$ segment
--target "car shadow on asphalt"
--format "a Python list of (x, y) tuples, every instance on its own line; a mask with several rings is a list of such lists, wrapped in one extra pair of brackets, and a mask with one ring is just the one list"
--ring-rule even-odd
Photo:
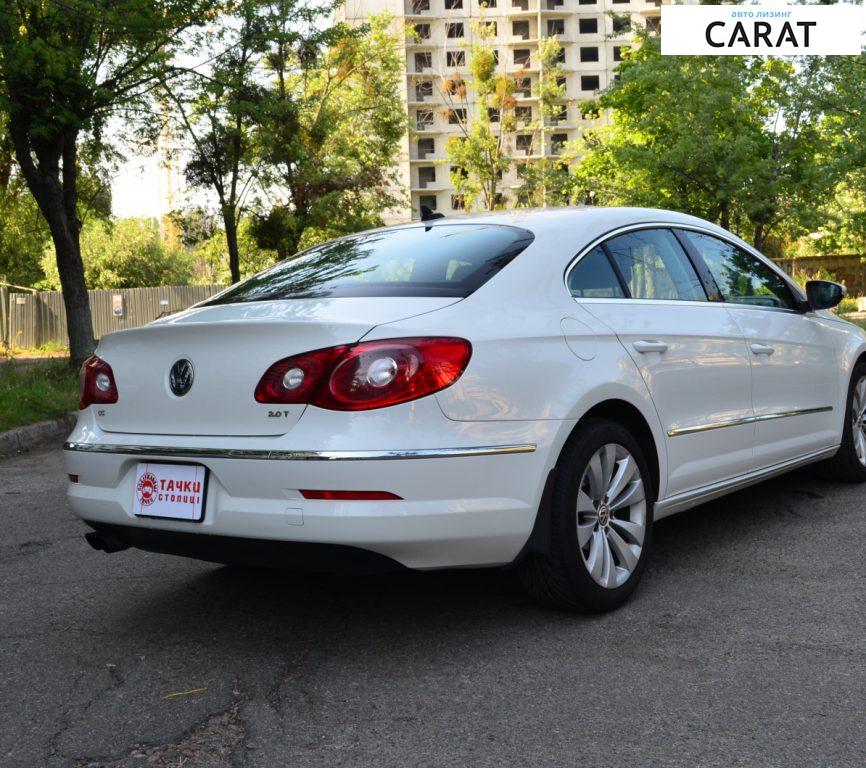
[[(207, 565), (196, 575), (153, 587), (143, 599), (127, 605), (128, 620), (146, 626), (148, 617), (163, 626), (185, 625), (182, 635), (189, 642), (189, 620), (213, 633), (307, 632), (311, 626), (338, 625), (341, 632), (389, 629), (411, 643), (413, 627), (434, 622), (442, 629), (465, 630), (468, 625), (503, 628), (518, 627), (531, 614), (535, 623), (557, 624), (574, 620), (571, 615), (538, 608), (524, 595), (512, 568), (464, 569), (426, 572), (399, 571), (382, 574), (311, 574), (272, 569)], [(793, 523), (816, 524), (816, 504), (845, 487), (819, 480), (806, 470), (771, 480), (658, 522), (652, 552), (643, 582), (632, 600), (615, 614), (584, 619), (590, 622), (607, 622), (613, 615), (651, 613), (664, 603), (666, 594), (676, 594), (683, 580), (697, 578), (725, 580), (725, 573), (713, 574), (714, 567), (721, 571), (742, 567), (743, 549), (760, 540), (776, 541), (789, 534)]]

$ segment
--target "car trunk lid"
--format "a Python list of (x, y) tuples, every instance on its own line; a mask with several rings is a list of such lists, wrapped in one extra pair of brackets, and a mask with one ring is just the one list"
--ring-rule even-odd
[[(109, 334), (101, 340), (97, 354), (112, 366), (120, 397), (115, 404), (94, 406), (98, 425), (105, 431), (142, 434), (263, 436), (285, 434), (299, 420), (305, 405), (266, 405), (255, 402), (254, 392), (259, 379), (271, 364), (284, 357), (331, 346), (356, 342), (377, 325), (433, 311), (453, 303), (459, 299), (420, 297), (380, 297), (366, 298), (308, 299), (194, 307), (183, 313), (140, 328)], [(193, 380), (186, 394), (179, 396), (172, 392), (168, 375), (175, 362), (186, 359), (192, 364)]]

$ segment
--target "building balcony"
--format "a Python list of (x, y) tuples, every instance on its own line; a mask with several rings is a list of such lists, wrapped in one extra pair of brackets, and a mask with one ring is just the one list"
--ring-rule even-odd
[(444, 191), (452, 188), (451, 185), (438, 181), (425, 184), (420, 182), (413, 182), (413, 186), (410, 188), (410, 192), (419, 194), (436, 193)]
[(407, 104), (411, 107), (441, 107), (445, 103), (439, 93), (435, 93), (431, 95), (420, 97), (413, 93), (412, 92), (407, 100)]
[(540, 72), (540, 66), (531, 60), (524, 64), (506, 64), (504, 70), (507, 74), (516, 75), (523, 73), (531, 74)]
[(430, 0), (405, 0), (404, 5), (404, 14), (408, 17), (418, 16), (425, 17), (435, 17), (435, 15), (431, 8)]
[(412, 155), (409, 159), (410, 164), (421, 164), (440, 163), (445, 161), (448, 159), (446, 154), (441, 152), (427, 153), (423, 157), (419, 155)]
[(503, 0), (504, 5), (502, 9), (506, 15), (537, 13), (538, 9), (538, 0)]

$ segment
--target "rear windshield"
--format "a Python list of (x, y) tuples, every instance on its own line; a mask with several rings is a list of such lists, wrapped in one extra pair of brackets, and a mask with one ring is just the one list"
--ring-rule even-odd
[(313, 247), (232, 287), (205, 303), (209, 305), (289, 299), (331, 297), (427, 296), (465, 297), (485, 283), (531, 243), (534, 237), (529, 231), (511, 226), (467, 224), (436, 224), (381, 230), (354, 235)]

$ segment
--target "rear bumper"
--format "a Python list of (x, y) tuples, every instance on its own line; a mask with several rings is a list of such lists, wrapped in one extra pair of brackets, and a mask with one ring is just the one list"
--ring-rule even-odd
[[(556, 458), (562, 422), (495, 422), (474, 425), (443, 420), (451, 435), (435, 434), (436, 446), (372, 450), (346, 440), (346, 447), (300, 448), (286, 440), (263, 442), (233, 440), (222, 448), (212, 441), (202, 447), (191, 438), (171, 438), (172, 446), (157, 437), (99, 433), (87, 422), (71, 436), (65, 454), (68, 471), (80, 480), (69, 485), (68, 500), (74, 512), (94, 527), (121, 526), (120, 538), (134, 547), (229, 562), (232, 548), (244, 551), (243, 563), (255, 548), (249, 541), (289, 542), (361, 549), (413, 569), (495, 565), (513, 561), (532, 531), (547, 475)], [(131, 511), (137, 463), (154, 459), (202, 464), (210, 470), (203, 522), (198, 523), (137, 518)], [(301, 489), (390, 491), (402, 498), (388, 501), (332, 501), (303, 499)], [(261, 551), (267, 563), (291, 567), (292, 547)], [(312, 548), (302, 555), (295, 549), (300, 568), (310, 568), (309, 555), (328, 561), (327, 551)], [(366, 445), (383, 443), (368, 436)]]
[(169, 554), (224, 564), (259, 566), (318, 572), (332, 572), (375, 573), (402, 569), (401, 565), (392, 559), (366, 550), (342, 545), (281, 541), (161, 530), (137, 526), (121, 525), (85, 521), (98, 533), (106, 537), (113, 547), (131, 547), (156, 553)]

